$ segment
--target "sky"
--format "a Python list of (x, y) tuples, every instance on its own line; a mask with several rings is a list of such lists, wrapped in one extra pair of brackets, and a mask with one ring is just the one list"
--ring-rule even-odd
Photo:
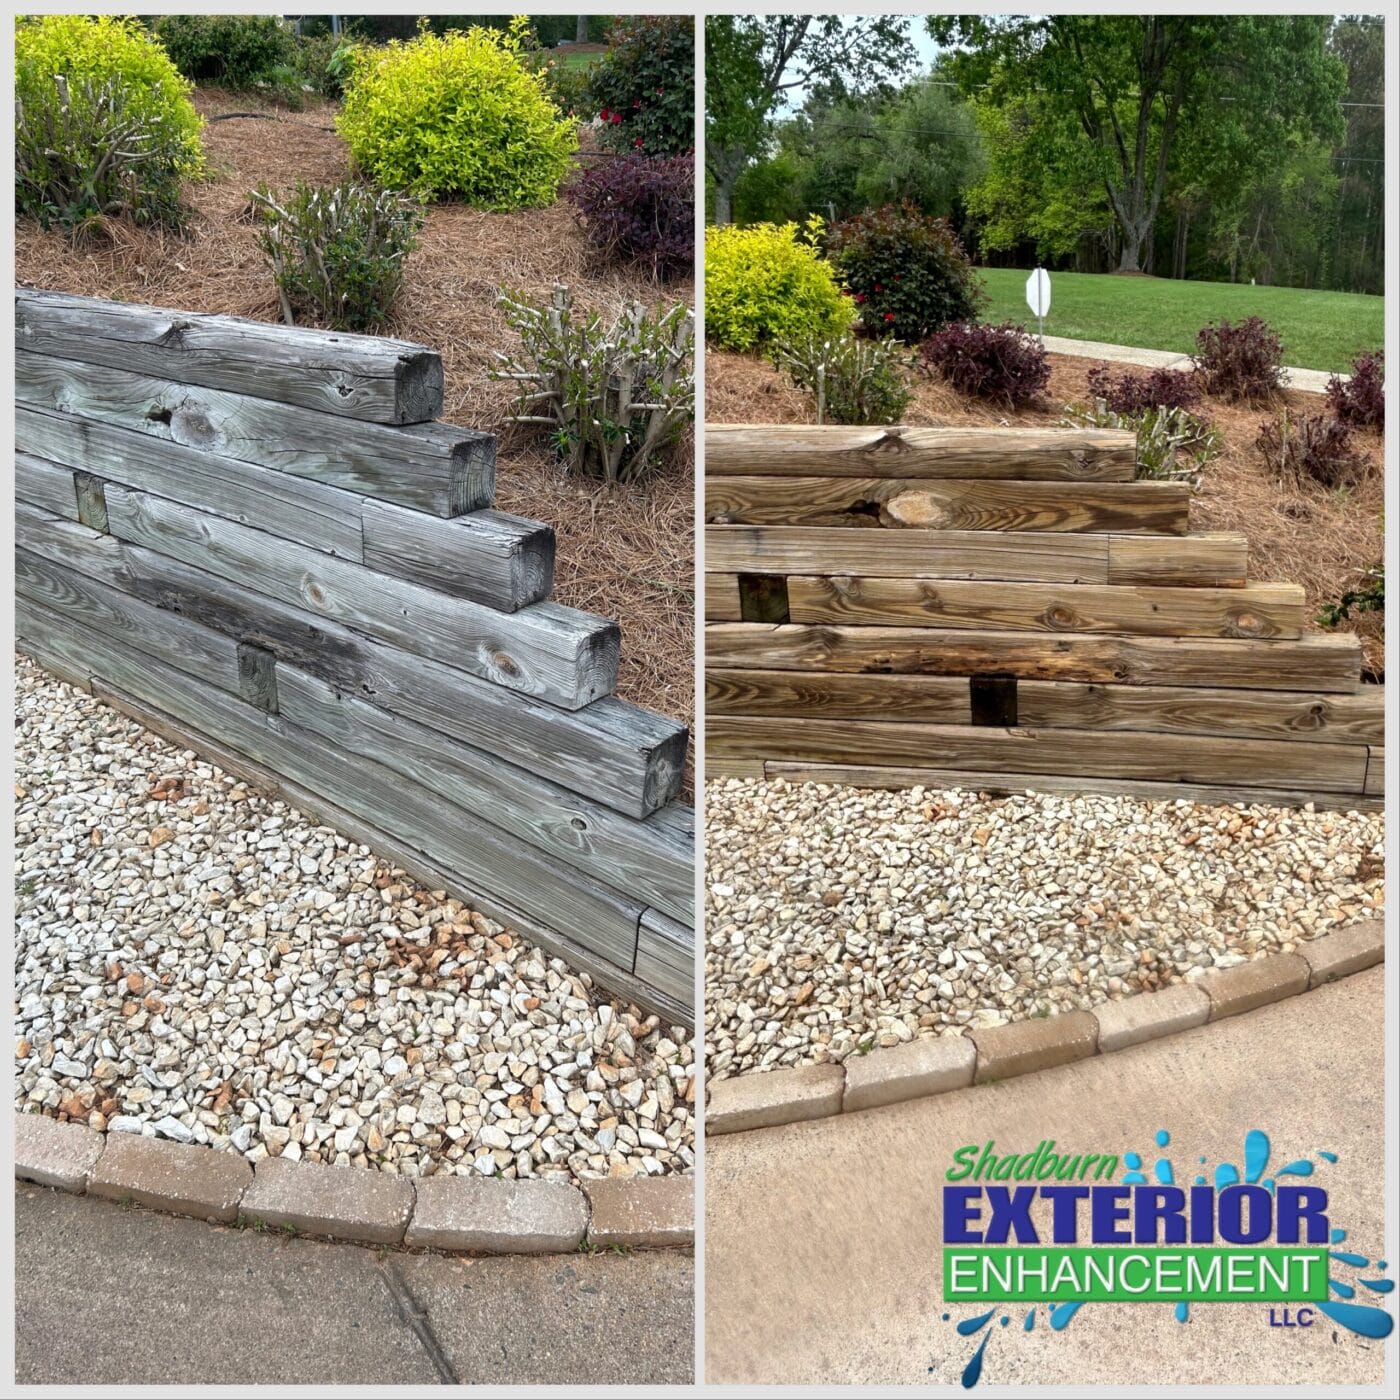
[[(916, 56), (916, 72), (927, 71), (939, 51), (937, 46), (925, 27), (923, 14), (915, 14), (910, 17), (909, 34)], [(779, 111), (794, 112), (801, 108), (806, 98), (806, 88), (799, 87), (788, 90), (785, 105)]]

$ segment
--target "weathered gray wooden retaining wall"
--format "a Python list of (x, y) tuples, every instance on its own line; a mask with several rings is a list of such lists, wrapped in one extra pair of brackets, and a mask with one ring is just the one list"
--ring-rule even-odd
[(229, 768), (273, 782), (293, 801), (432, 882), (531, 935), (616, 991), (692, 1025), (694, 814), (677, 801), (688, 737), (684, 725), (614, 698), (621, 636), (614, 622), (550, 602), (555, 537), (549, 526), (493, 510), (495, 438), (442, 423), (441, 360), (423, 346), (24, 290), (16, 297), (16, 573), (18, 645), (35, 659)]

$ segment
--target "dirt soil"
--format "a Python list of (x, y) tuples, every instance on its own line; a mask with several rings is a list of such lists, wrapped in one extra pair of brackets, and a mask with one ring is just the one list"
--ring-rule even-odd
[[(194, 99), (205, 118), (254, 110), (261, 115), (209, 121), (204, 137), (210, 176), (187, 191), (197, 216), (189, 239), (115, 225), (102, 242), (75, 249), (63, 235), (23, 221), (16, 231), (16, 276), (20, 284), (277, 322), (281, 319), (274, 284), (254, 241), (247, 196), (260, 182), (284, 190), (299, 180), (334, 183), (350, 175), (348, 153), (333, 128), (335, 106), (321, 103), (291, 114), (244, 95), (201, 88)], [(515, 430), (504, 433), (498, 460), (497, 507), (548, 522), (557, 531), (556, 599), (617, 619), (624, 633), (618, 695), (689, 723), (693, 721), (694, 487), (692, 439), (642, 485), (613, 489), (565, 475), (540, 437)], [(645, 276), (600, 266), (586, 245), (566, 201), (547, 208), (499, 214), (448, 203), (431, 208), (418, 251), (408, 257), (397, 317), (385, 333), (429, 345), (442, 353), (446, 377), (445, 420), (499, 432), (511, 398), (508, 386), (486, 379), (493, 352), (514, 340), (494, 302), (502, 288), (543, 299), (557, 280), (572, 287), (577, 305), (607, 313), (635, 298), (648, 305), (694, 302), (694, 284), (676, 281), (660, 289)]]
[[(1352, 442), (1367, 464), (1356, 487), (1335, 492), (1316, 485), (1279, 485), (1254, 450), (1255, 437), (1270, 411), (1206, 400), (1196, 409), (1223, 434), (1223, 452), (1206, 469), (1190, 510), (1193, 531), (1238, 531), (1249, 538), (1251, 577), (1257, 581), (1292, 582), (1304, 586), (1313, 618), (1321, 604), (1364, 582), (1365, 571), (1383, 555), (1382, 520), (1384, 491), (1382, 436), (1375, 432), (1356, 432)], [(965, 399), (922, 372), (912, 382), (916, 395), (902, 421), (915, 426), (996, 425), (1054, 426), (1068, 404), (1088, 403), (1087, 375), (1094, 361), (1051, 354), (1051, 381), (1041, 405), (1011, 412)], [(762, 358), (706, 349), (706, 420), (713, 422), (811, 422), (812, 403), (786, 376)], [(1383, 614), (1370, 613), (1339, 625), (1361, 636), (1368, 679), (1384, 676)], [(1322, 413), (1326, 402), (1318, 395), (1291, 391), (1283, 396), (1290, 414)]]

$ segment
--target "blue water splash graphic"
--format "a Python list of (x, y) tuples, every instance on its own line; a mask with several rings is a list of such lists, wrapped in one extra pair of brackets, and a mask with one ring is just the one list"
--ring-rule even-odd
[[(1386, 1278), (1357, 1278), (1354, 1283), (1332, 1277), (1329, 1269), (1329, 1288), (1345, 1301), (1324, 1300), (1314, 1303), (1317, 1310), (1351, 1333), (1371, 1339), (1384, 1339), (1394, 1330), (1394, 1318), (1384, 1307), (1355, 1303), (1356, 1283), (1375, 1295), (1386, 1296), (1395, 1290), (1394, 1280)], [(1300, 1157), (1277, 1169), (1274, 1177), (1264, 1178), (1271, 1154), (1270, 1138), (1260, 1129), (1251, 1129), (1243, 1137), (1242, 1165), (1223, 1161), (1214, 1168), (1213, 1179), (1217, 1189), (1242, 1182), (1260, 1183), (1272, 1193), (1278, 1176), (1312, 1177), (1315, 1169), (1313, 1161)], [(1389, 1267), (1386, 1260), (1371, 1261), (1364, 1255), (1334, 1248), (1347, 1239), (1347, 1230), (1331, 1227), (1329, 1259), (1353, 1269), (1373, 1268), (1382, 1273)], [(974, 1388), (981, 1379), (987, 1345), (994, 1331), (989, 1327), (961, 1374), (963, 1388)], [(1063, 1332), (1083, 1306), (1082, 1301), (1046, 1305), (1047, 1318), (1051, 1332)], [(1122, 1153), (1126, 1171), (1120, 1181), (1128, 1185), (1146, 1185), (1142, 1154), (1130, 1151)], [(958, 1334), (971, 1337), (986, 1327), (997, 1312), (997, 1308), (956, 1323)], [(1164, 1156), (1154, 1163), (1153, 1172), (1159, 1184), (1168, 1185), (1175, 1181), (1171, 1161)], [(1173, 1305), (1177, 1323), (1190, 1321), (1190, 1304), (1181, 1300)], [(1022, 1333), (1035, 1331), (1037, 1308), (1032, 1306), (1023, 1317)], [(1165, 1148), (1171, 1140), (1166, 1129), (1158, 1129), (1154, 1136), (1157, 1148)], [(1338, 1161), (1337, 1153), (1318, 1149), (1316, 1157), (1332, 1165)], [(1007, 1328), (1012, 1318), (1002, 1314), (999, 1326)], [(1205, 1185), (1206, 1175), (1195, 1174), (1195, 1183)], [(1204, 1167), (1208, 1159), (1201, 1155), (1197, 1161)], [(942, 1315), (945, 1322), (952, 1316), (946, 1312)]]

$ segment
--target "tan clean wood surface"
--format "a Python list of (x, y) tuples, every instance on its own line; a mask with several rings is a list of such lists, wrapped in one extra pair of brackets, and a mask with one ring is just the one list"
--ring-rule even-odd
[(881, 718), (963, 724), (972, 722), (967, 678), (920, 675), (866, 675), (813, 672), (725, 669), (708, 666), (705, 673), (706, 715), (794, 716), (855, 719)]
[(927, 788), (933, 790), (957, 789), (1004, 796), (1032, 792), (1074, 796), (1085, 794), (1171, 801), (1190, 801), (1214, 805), (1239, 803), (1294, 807), (1311, 804), (1328, 809), (1371, 812), (1384, 810), (1384, 801), (1362, 795), (1256, 787), (1224, 786), (1082, 776), (999, 772), (993, 773), (954, 769), (794, 763), (772, 760), (760, 766), (763, 777), (791, 782), (882, 789)]
[(705, 431), (706, 475), (770, 475), (1132, 481), (1136, 468), (1135, 436), (1131, 432), (1093, 429), (981, 429), (910, 427), (710, 424)]
[(1357, 744), (1379, 742), (1384, 734), (1384, 688), (1376, 685), (1360, 685), (1354, 694), (1161, 686), (1106, 685), (1027, 680), (1017, 684), (1019, 721), (1028, 726), (1205, 734)]
[(1213, 687), (1353, 693), (1359, 686), (1360, 650), (1355, 635), (1314, 634), (1294, 640), (1266, 641), (1090, 635), (1061, 636), (1015, 632), (962, 632), (945, 629), (713, 623), (706, 630), (707, 666), (776, 670), (913, 673), (944, 675), (1005, 674), (1024, 679), (1096, 681), (1138, 685), (1201, 685)]
[(1184, 482), (1082, 482), (771, 476), (706, 476), (706, 520), (712, 523), (1019, 531), (1184, 534), (1188, 528), (1189, 489)]
[(786, 582), (792, 623), (897, 624), (907, 622), (946, 628), (1005, 628), (1063, 633), (1125, 633), (1138, 635), (1255, 638), (1298, 638), (1303, 628), (1305, 595), (1302, 587), (1286, 584), (1256, 584), (1237, 589), (1207, 589), (1003, 582), (990, 586), (984, 582), (944, 580), (790, 576)]
[(1185, 536), (1140, 536), (1116, 534), (1109, 537), (1107, 583), (1120, 584), (1233, 587), (1244, 586), (1248, 577), (1248, 541), (1244, 535), (1226, 532), (1214, 532)]
[(1059, 582), (1108, 582), (1109, 536), (1100, 534), (915, 530), (856, 530), (840, 527), (733, 526), (707, 526), (705, 534), (705, 570), (728, 573), (831, 575), (842, 574), (889, 577), (918, 577)]
[(741, 602), (738, 575), (704, 574), (704, 612), (707, 620), (742, 621)]
[(986, 728), (897, 722), (715, 716), (707, 721), (706, 750), (719, 758), (837, 764), (919, 766), (976, 771), (1061, 774), (1250, 787), (1305, 788), (1361, 795), (1366, 777), (1366, 746), (1157, 734), (1149, 744), (1140, 734), (1094, 731)]

